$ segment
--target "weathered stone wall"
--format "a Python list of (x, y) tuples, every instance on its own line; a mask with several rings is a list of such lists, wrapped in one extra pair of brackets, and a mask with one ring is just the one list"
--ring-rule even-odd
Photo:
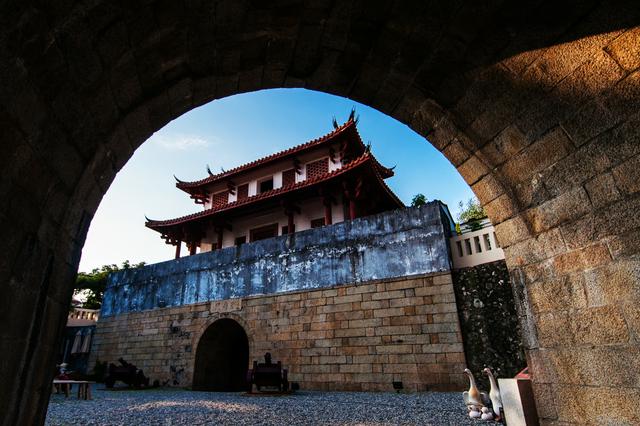
[(251, 243), (115, 273), (110, 276), (101, 313), (102, 317), (128, 312), (261, 294), (266, 294), (390, 278), (449, 271), (448, 232), (443, 222), (440, 202), (434, 201), (424, 206), (396, 210), (341, 223)]
[(402, 381), (407, 390), (435, 390), (460, 389), (465, 386), (463, 371), (465, 363), (451, 274), (444, 273), (320, 289), (155, 309), (100, 318), (92, 350), (92, 364), (97, 360), (115, 362), (121, 356), (143, 369), (150, 379), (177, 386), (191, 386), (198, 342), (207, 327), (219, 318), (232, 318), (243, 326), (249, 338), (250, 360), (259, 359), (268, 351), (289, 369), (290, 380), (299, 382), (303, 389), (392, 391), (392, 381)]
[(512, 377), (526, 365), (520, 334), (514, 298), (506, 262), (502, 260), (472, 267), (455, 270), (452, 272), (467, 365), (484, 387), (488, 389), (488, 380), (482, 372), (483, 368), (490, 367), (498, 377)]

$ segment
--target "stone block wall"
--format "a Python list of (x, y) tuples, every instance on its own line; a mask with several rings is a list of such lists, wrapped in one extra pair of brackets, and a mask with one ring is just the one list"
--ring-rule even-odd
[(280, 294), (248, 297), (127, 313), (100, 318), (92, 351), (92, 360), (114, 362), (121, 357), (143, 369), (151, 379), (176, 386), (191, 386), (198, 342), (207, 327), (220, 318), (232, 318), (242, 325), (249, 338), (250, 361), (260, 359), (268, 351), (289, 369), (290, 380), (300, 383), (302, 389), (392, 391), (392, 381), (402, 381), (406, 389), (417, 391), (462, 389), (466, 386), (463, 372), (465, 360), (451, 275), (447, 272)]

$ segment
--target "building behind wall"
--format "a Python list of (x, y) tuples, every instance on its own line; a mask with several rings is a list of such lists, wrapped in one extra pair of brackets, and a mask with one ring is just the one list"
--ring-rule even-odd
[[(244, 379), (243, 369), (269, 352), (289, 369), (289, 379), (306, 389), (358, 390), (393, 390), (392, 382), (401, 382), (405, 390), (451, 390), (466, 386), (462, 372), (470, 358), (474, 368), (489, 359), (480, 352), (493, 348), (462, 341), (475, 342), (478, 338), (467, 313), (472, 311), (468, 295), (452, 276), (452, 271), (504, 258), (492, 232), (457, 235), (447, 206), (436, 200), (421, 207), (405, 208), (383, 181), (394, 173), (380, 164), (359, 137), (353, 118), (323, 137), (227, 171), (192, 182), (179, 181), (176, 185), (205, 209), (181, 218), (147, 221), (146, 226), (158, 232), (166, 243), (176, 245), (176, 260), (112, 273), (105, 295), (91, 359), (112, 362), (121, 357), (143, 369), (148, 376), (165, 384), (215, 390), (239, 390)], [(186, 242), (189, 256), (181, 256), (180, 247)], [(465, 361), (465, 347), (470, 355)]]
[(217, 174), (210, 173), (206, 178), (191, 182), (178, 181), (176, 186), (204, 208), (197, 213), (167, 220), (148, 220), (146, 226), (160, 233), (166, 243), (176, 246), (176, 258), (180, 256), (181, 243), (186, 243), (190, 254), (225, 248), (340, 222), (403, 207), (402, 203), (383, 181), (394, 174), (393, 170), (381, 165), (362, 141), (356, 127), (356, 121), (352, 118), (322, 137)]

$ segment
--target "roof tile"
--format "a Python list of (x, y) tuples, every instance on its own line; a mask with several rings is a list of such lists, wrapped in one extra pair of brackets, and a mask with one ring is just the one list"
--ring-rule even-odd
[[(338, 135), (351, 128), (355, 128), (355, 120), (349, 120), (333, 131), (325, 135), (310, 141), (267, 156), (253, 161), (218, 174), (212, 175), (200, 180), (188, 182), (177, 179), (176, 187), (189, 193), (192, 188), (198, 188), (205, 185), (216, 182), (222, 179), (231, 177), (241, 172), (247, 171), (259, 166), (322, 144), (332, 139)], [(356, 130), (360, 144), (364, 146), (358, 134)]]

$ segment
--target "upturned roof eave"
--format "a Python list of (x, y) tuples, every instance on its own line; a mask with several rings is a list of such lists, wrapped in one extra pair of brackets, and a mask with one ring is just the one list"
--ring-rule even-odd
[(226, 204), (221, 208), (213, 208), (192, 214), (172, 219), (159, 221), (149, 219), (145, 224), (145, 226), (161, 233), (163, 228), (167, 228), (178, 225), (200, 220), (207, 217), (225, 213), (263, 201), (286, 195), (324, 183), (326, 183), (339, 177), (366, 164), (370, 164), (373, 171), (376, 177), (380, 182), (384, 190), (398, 207), (404, 207), (404, 205), (395, 195), (386, 184), (380, 172), (380, 165), (370, 153), (365, 153), (362, 156), (341, 168), (328, 173), (311, 180), (306, 180), (284, 187), (282, 187), (238, 201)]
[[(280, 161), (288, 157), (298, 155), (306, 151), (329, 143), (339, 135), (350, 129), (355, 127), (356, 122), (350, 119), (341, 126), (331, 132), (320, 137), (307, 142), (244, 164), (219, 174), (211, 175), (203, 179), (195, 181), (182, 181), (176, 177), (176, 187), (190, 194), (196, 193), (204, 186), (237, 176), (238, 174), (248, 172), (258, 167), (264, 166), (277, 161)], [(359, 134), (356, 129), (355, 133), (357, 142), (361, 148), (365, 148)]]

